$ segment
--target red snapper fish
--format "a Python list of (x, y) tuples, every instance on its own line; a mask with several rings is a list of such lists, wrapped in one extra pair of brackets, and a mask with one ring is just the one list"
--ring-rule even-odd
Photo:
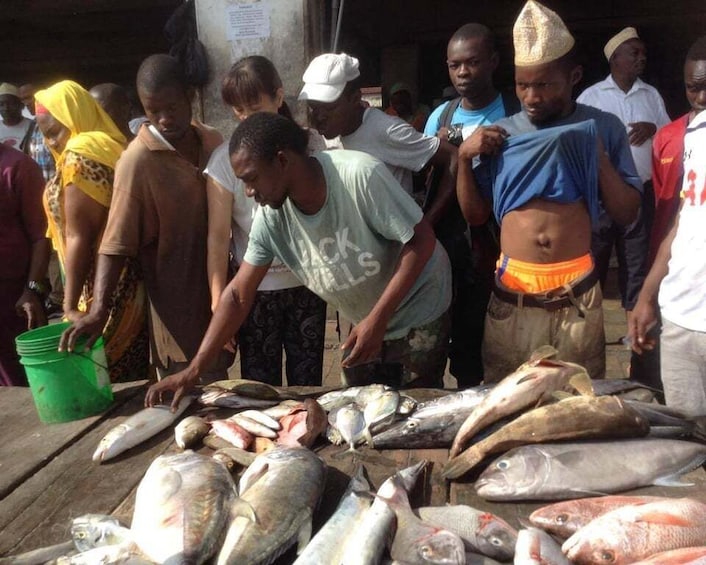
[(570, 500), (559, 502), (542, 507), (534, 511), (529, 517), (530, 522), (536, 527), (540, 528), (549, 533), (564, 539), (568, 538), (581, 528), (599, 516), (621, 507), (665, 500), (665, 497), (645, 496), (635, 496), (613, 495)]
[(631, 565), (706, 565), (706, 546), (683, 548), (658, 553), (647, 558)]
[(699, 545), (706, 539), (706, 505), (690, 498), (666, 499), (666, 500), (619, 508), (598, 517), (572, 535), (562, 546), (562, 550), (571, 561), (579, 565), (587, 564), (596, 565), (607, 564), (614, 565), (631, 564), (660, 552)]

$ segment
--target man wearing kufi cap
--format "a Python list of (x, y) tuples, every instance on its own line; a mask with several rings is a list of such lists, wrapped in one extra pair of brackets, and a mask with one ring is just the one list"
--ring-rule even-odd
[[(457, 193), (464, 215), (471, 226), (484, 222), (492, 210), (501, 226), (501, 255), (486, 318), (483, 352), (486, 382), (496, 382), (525, 362), (536, 348), (549, 344), (558, 349), (558, 358), (582, 364), (594, 379), (605, 376), (605, 343), (600, 288), (590, 252), (592, 224), (598, 220), (601, 205), (617, 223), (627, 224), (635, 220), (642, 186), (634, 166), (625, 129), (617, 116), (572, 101), (573, 88), (582, 78), (582, 70), (575, 58), (575, 41), (559, 16), (534, 0), (526, 2), (513, 28), (516, 92), (523, 110), (488, 127), (480, 127), (460, 146)], [(473, 158), (483, 155), (480, 165), (473, 169)]]
[(27, 153), (29, 150), (29, 145), (33, 129), (33, 121), (22, 116), (22, 110), (24, 106), (19, 96), (19, 92), (16, 86), (8, 83), (2, 83), (0, 86), (0, 115), (3, 119), (0, 123), (0, 143), (4, 144)]
[[(654, 203), (651, 164), (653, 136), (658, 129), (669, 123), (663, 99), (655, 88), (640, 79), (646, 65), (646, 49), (635, 28), (626, 27), (610, 39), (604, 47), (604, 54), (610, 66), (610, 74), (603, 80), (586, 89), (577, 99), (578, 103), (586, 104), (616, 115), (623, 123), (628, 133), (631, 151), (639, 175), (644, 185), (643, 205), (637, 221), (625, 227), (617, 225), (607, 214), (603, 213), (598, 226), (594, 229), (592, 248), (601, 283), (605, 284), (611, 255), (614, 247), (618, 261), (619, 285), (623, 307), (629, 314), (633, 309), (646, 274), (646, 261), (648, 254), (648, 239), (653, 217)], [(638, 364), (631, 363), (632, 377), (638, 378), (634, 371)]]

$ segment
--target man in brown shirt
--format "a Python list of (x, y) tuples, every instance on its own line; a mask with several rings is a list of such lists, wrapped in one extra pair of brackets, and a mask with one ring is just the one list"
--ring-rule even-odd
[[(100, 334), (106, 321), (109, 302), (126, 257), (139, 257), (150, 307), (149, 316), (151, 355), (160, 378), (184, 367), (196, 352), (210, 319), (210, 298), (206, 272), (207, 205), (203, 170), (211, 153), (223, 140), (216, 130), (192, 121), (191, 100), (193, 92), (187, 84), (179, 63), (169, 55), (152, 55), (143, 62), (137, 74), (137, 90), (148, 119), (120, 158), (116, 168), (113, 197), (106, 228), (100, 248), (95, 281), (94, 300), (89, 313), (65, 333), (60, 347), (72, 348), (78, 335), (89, 335), (89, 346)], [(223, 360), (210, 378), (224, 378), (227, 360)]]

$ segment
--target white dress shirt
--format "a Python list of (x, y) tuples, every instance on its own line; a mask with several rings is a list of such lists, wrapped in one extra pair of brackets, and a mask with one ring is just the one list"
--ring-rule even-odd
[[(589, 105), (614, 114), (624, 123), (628, 133), (630, 129), (628, 124), (638, 122), (647, 122), (655, 124), (657, 129), (662, 127), (671, 121), (666, 112), (664, 101), (656, 89), (638, 78), (626, 94), (615, 82), (611, 74), (606, 79), (589, 87), (577, 98), (577, 102)], [(652, 137), (640, 146), (630, 146), (637, 170), (643, 182), (649, 181), (651, 177)]]

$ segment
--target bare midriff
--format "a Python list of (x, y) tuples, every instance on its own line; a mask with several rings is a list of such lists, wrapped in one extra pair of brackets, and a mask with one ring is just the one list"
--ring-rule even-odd
[(591, 223), (584, 202), (577, 202), (568, 204), (552, 202), (540, 199), (534, 199), (526, 204), (508, 213), (503, 217), (501, 225), (501, 251), (510, 258), (532, 263), (555, 263), (574, 259), (590, 252), (591, 238)]

